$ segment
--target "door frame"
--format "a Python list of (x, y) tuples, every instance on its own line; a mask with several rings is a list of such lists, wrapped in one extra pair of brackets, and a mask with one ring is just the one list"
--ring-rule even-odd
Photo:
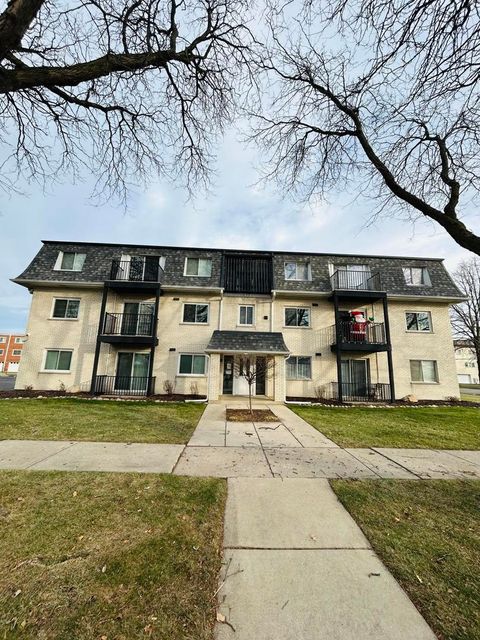
[[(349, 380), (346, 380), (342, 371), (342, 384), (349, 384), (353, 385), (354, 383), (351, 376), (352, 372), (351, 362), (360, 362), (364, 363), (365, 379), (365, 384), (366, 392), (368, 392), (371, 383), (370, 366), (370, 360), (367, 358), (342, 358), (340, 363), (348, 363), (349, 369)], [(344, 397), (353, 396), (356, 394), (348, 393), (346, 388), (341, 392)], [(357, 395), (363, 395), (362, 393)], [(367, 396), (367, 393), (364, 395)], [(353, 386), (352, 389), (353, 392)]]
[[(149, 379), (148, 370), (149, 368), (151, 355), (150, 352), (144, 351), (128, 351), (122, 350), (116, 352), (115, 367), (115, 378), (114, 391), (132, 391), (132, 382), (133, 374), (135, 355), (141, 355), (148, 356), (147, 374), (145, 377), (146, 382), (145, 389), (139, 389), (137, 388), (133, 391), (139, 391), (148, 390), (148, 377)], [(118, 376), (119, 354), (132, 354), (132, 361), (130, 371), (130, 381), (128, 389), (119, 389), (116, 384)]]

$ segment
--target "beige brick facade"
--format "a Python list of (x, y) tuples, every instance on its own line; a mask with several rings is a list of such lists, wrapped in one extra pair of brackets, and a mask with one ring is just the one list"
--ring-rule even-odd
[[(285, 356), (275, 355), (275, 373), (266, 380), (266, 395), (281, 401), (287, 396), (314, 397), (326, 384), (337, 381), (336, 355), (331, 351), (328, 328), (334, 324), (334, 309), (327, 297), (303, 296), (299, 294), (268, 296), (238, 296), (186, 291), (179, 288), (164, 293), (160, 299), (157, 334), (159, 343), (155, 351), (153, 374), (156, 378), (155, 393), (163, 393), (166, 379), (174, 384), (176, 393), (189, 394), (195, 391), (215, 399), (222, 393), (223, 375), (223, 356), (216, 353), (208, 355), (209, 365), (206, 375), (179, 375), (179, 354), (204, 354), (214, 330), (274, 331), (282, 333), (291, 355), (311, 357), (311, 380), (285, 380)], [(63, 386), (70, 391), (88, 391), (90, 387), (101, 305), (102, 292), (100, 288), (77, 288), (73, 286), (66, 288), (36, 288), (33, 294), (24, 353), (17, 380), (17, 388), (58, 389)], [(397, 399), (413, 392), (418, 398), (439, 399), (459, 395), (451, 331), (447, 303), (388, 299), (396, 393)], [(366, 354), (345, 354), (345, 358), (369, 360), (370, 381), (388, 383), (387, 357), (385, 352)], [(123, 348), (102, 343), (97, 374), (115, 376), (118, 351), (150, 352), (148, 348)], [(411, 383), (410, 360), (435, 360), (438, 373), (438, 383)], [(72, 350), (71, 372), (43, 372), (46, 349)], [(51, 319), (54, 297), (80, 299), (79, 318), (74, 320)], [(428, 311), (431, 315), (433, 332), (406, 332), (405, 311)], [(207, 324), (183, 324), (183, 304), (190, 303), (209, 303), (209, 319)], [(285, 307), (306, 307), (310, 309), (311, 325), (307, 328), (285, 327), (284, 312)], [(124, 302), (154, 300), (147, 295), (126, 295), (110, 292), (106, 311), (122, 313)], [(255, 305), (253, 326), (239, 326), (239, 305)], [(367, 307), (367, 316), (378, 322), (383, 322), (382, 304), (376, 303)], [(355, 308), (344, 305), (343, 310)]]

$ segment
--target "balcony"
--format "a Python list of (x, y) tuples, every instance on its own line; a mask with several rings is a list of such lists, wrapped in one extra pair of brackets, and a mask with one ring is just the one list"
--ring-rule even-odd
[(339, 298), (355, 298), (372, 302), (387, 295), (383, 289), (379, 272), (363, 271), (365, 270), (337, 269), (330, 278), (332, 292)]
[(153, 394), (155, 387), (155, 377), (112, 376), (104, 375), (97, 375), (95, 379), (94, 390), (94, 395), (130, 396), (147, 396)]
[[(344, 382), (341, 384), (342, 400), (345, 402), (391, 402), (391, 386), (387, 383)], [(338, 382), (332, 382), (325, 386), (323, 391), (325, 399), (330, 399), (339, 400), (340, 396), (339, 391), (339, 386)]]
[(225, 254), (224, 256), (222, 284), (226, 293), (270, 295), (272, 289), (273, 277), (272, 259), (270, 254), (251, 255), (247, 254)]
[(380, 323), (368, 322), (363, 326), (358, 323), (345, 321), (338, 322), (338, 332), (335, 324), (327, 329), (331, 342), (331, 350), (356, 351), (371, 352), (384, 351), (388, 351), (388, 344), (386, 340), (386, 335), (384, 323)]
[(146, 256), (144, 257), (132, 258), (128, 260), (113, 260), (111, 265), (108, 282), (111, 288), (134, 289), (147, 289), (152, 290), (158, 288), (163, 276), (163, 270), (159, 263), (159, 258), (155, 256)]
[[(104, 318), (102, 330), (100, 336), (102, 342), (132, 344), (144, 344), (151, 345), (154, 337), (153, 334), (155, 323), (154, 314), (140, 314), (112, 313), (106, 312)], [(158, 344), (158, 338), (155, 343)]]

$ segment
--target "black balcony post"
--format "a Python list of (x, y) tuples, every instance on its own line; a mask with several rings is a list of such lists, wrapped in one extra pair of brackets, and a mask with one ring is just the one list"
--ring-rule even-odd
[(108, 294), (108, 286), (104, 284), (101, 306), (97, 336), (92, 375), (90, 391), (91, 394), (95, 394), (96, 386), (96, 382), (98, 367), (101, 345), (101, 336), (103, 328), (105, 315), (105, 311)]
[(148, 375), (147, 388), (147, 396), (152, 395), (154, 389), (152, 389), (154, 359), (156, 342), (157, 338), (158, 315), (159, 311), (159, 303), (161, 291), (160, 284), (156, 289), (155, 305), (153, 323), (152, 338), (150, 352), (149, 371)]
[(339, 305), (338, 297), (336, 293), (334, 293), (333, 298), (335, 318), (336, 342), (337, 346), (336, 351), (337, 373), (338, 395), (338, 401), (343, 404), (342, 374), (341, 359), (341, 349), (340, 347), (342, 339), (342, 328), (340, 320)]
[(388, 306), (387, 298), (385, 295), (382, 300), (383, 306), (383, 310), (385, 331), (385, 335), (387, 346), (387, 356), (389, 377), (390, 391), (390, 402), (394, 403), (395, 399), (394, 370), (393, 366), (392, 349), (391, 342), (389, 321)]

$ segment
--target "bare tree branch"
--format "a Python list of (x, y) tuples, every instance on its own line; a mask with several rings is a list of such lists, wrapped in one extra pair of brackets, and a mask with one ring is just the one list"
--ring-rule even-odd
[[(480, 236), (466, 226), (463, 216), (465, 202), (478, 196), (480, 161), (480, 103), (475, 81), (473, 49), (480, 55), (479, 7), (469, 9), (465, 0), (430, 0), (426, 3), (407, 0), (327, 0), (322, 3), (312, 0), (306, 3), (308, 12), (297, 18), (288, 13), (291, 4), (281, 7), (274, 3), (268, 18), (270, 36), (265, 54), (258, 65), (268, 86), (267, 96), (250, 111), (258, 119), (253, 137), (267, 153), (266, 179), (276, 179), (284, 189), (295, 192), (305, 199), (339, 190), (356, 180), (366, 184), (365, 191), (379, 203), (378, 212), (389, 211), (390, 215), (423, 216), (442, 226), (458, 244), (480, 256)], [(452, 65), (450, 78), (442, 72), (446, 57)], [(468, 42), (472, 48), (467, 55), (458, 49)], [(434, 77), (445, 88), (439, 93)]]
[(467, 301), (452, 307), (451, 315), (451, 319), (455, 337), (464, 340), (467, 345), (475, 351), (479, 372), (480, 370), (480, 259), (476, 258), (463, 262), (459, 267), (454, 274), (454, 278), (458, 286), (468, 297)]
[(10, 0), (0, 17), (0, 132), (2, 177), (12, 185), (19, 174), (42, 183), (68, 172), (74, 177), (88, 169), (97, 176), (97, 193), (125, 198), (131, 182), (144, 183), (158, 174), (182, 179), (188, 186), (208, 180), (213, 154), (213, 143), (234, 116), (246, 87), (256, 82), (251, 69), (251, 49), (255, 42), (249, 28), (249, 3), (244, 0), (80, 0), (73, 2)]

